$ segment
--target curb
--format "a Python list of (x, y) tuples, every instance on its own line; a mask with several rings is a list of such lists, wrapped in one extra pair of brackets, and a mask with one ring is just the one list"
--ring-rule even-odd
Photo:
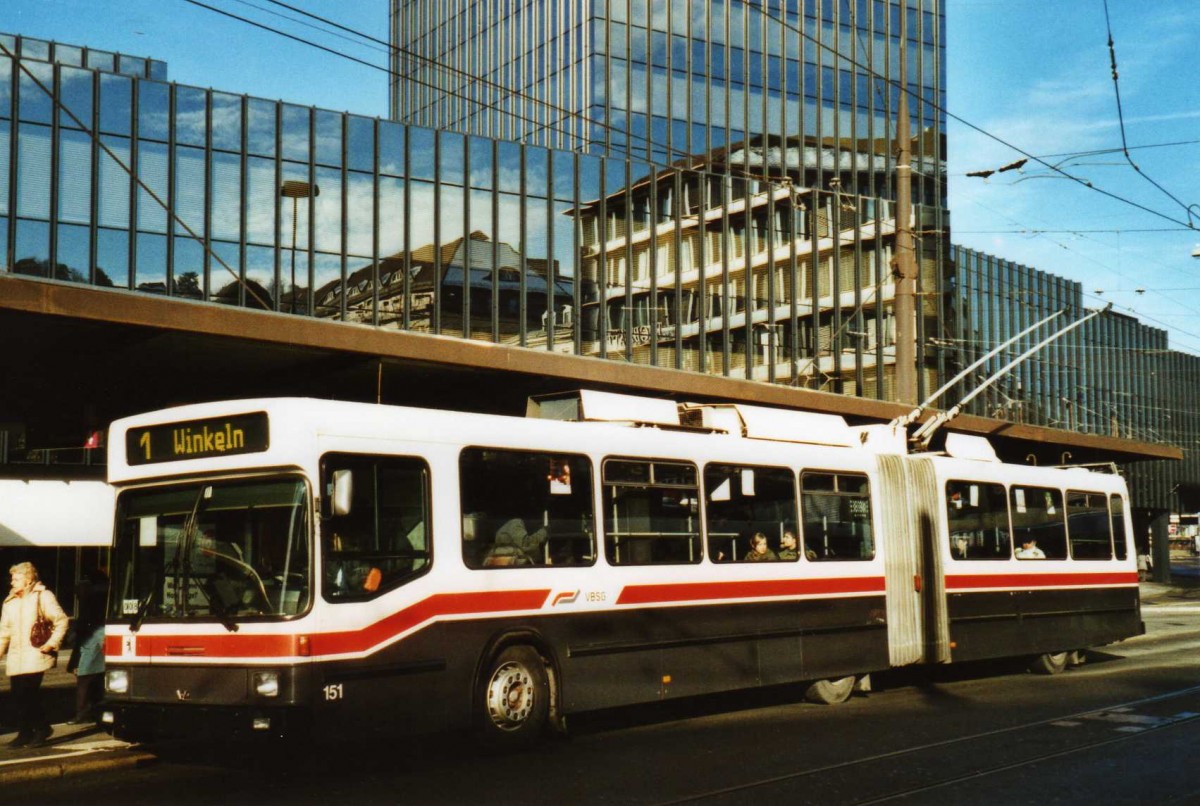
[(0, 769), (0, 786), (15, 783), (25, 783), (34, 781), (63, 778), (100, 771), (136, 768), (148, 766), (157, 761), (157, 756), (143, 751), (112, 750), (83, 757), (32, 760), (27, 764), (15, 765), (10, 769)]

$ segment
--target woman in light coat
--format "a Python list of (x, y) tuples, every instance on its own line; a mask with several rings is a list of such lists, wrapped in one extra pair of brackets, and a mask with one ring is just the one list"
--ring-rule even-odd
[[(6, 670), (10, 679), (12, 696), (16, 704), (18, 728), (18, 735), (8, 744), (15, 747), (44, 745), (53, 730), (45, 718), (40, 699), (40, 687), (44, 673), (54, 665), (57, 651), (67, 631), (68, 619), (53, 593), (38, 581), (37, 572), (32, 563), (24, 562), (10, 567), (11, 590), (0, 611), (0, 656), (7, 654)], [(39, 606), (43, 616), (52, 622), (53, 630), (48, 640), (40, 647), (33, 647), (30, 638), (31, 629), (38, 617)]]

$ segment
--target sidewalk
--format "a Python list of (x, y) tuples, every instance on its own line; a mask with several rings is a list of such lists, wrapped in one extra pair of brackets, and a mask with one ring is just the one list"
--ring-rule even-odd
[(103, 770), (122, 769), (151, 763), (156, 759), (153, 755), (125, 742), (114, 739), (96, 725), (69, 725), (65, 722), (74, 714), (75, 676), (65, 672), (70, 650), (60, 653), (57, 667), (47, 672), (43, 680), (42, 699), (54, 730), (47, 745), (36, 748), (8, 748), (7, 743), (17, 735), (10, 722), (12, 713), (9, 701), (10, 684), (7, 675), (0, 671), (0, 792), (10, 783), (57, 778)]
[(1139, 583), (1140, 596), (1143, 607), (1160, 607), (1172, 605), (1194, 605), (1200, 607), (1200, 581), (1193, 577), (1173, 575), (1171, 583), (1162, 583), (1146, 581)]

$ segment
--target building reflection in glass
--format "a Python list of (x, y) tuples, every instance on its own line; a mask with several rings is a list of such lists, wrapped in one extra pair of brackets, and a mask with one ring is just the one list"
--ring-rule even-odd
[[(892, 350), (889, 204), (841, 187), (876, 187), (887, 166), (887, 144), (761, 137), (693, 156), (668, 167), (447, 132), (214, 91), (53, 61), (59, 46), (22, 60), (56, 94), (52, 100), (5, 56), (0, 63), (0, 154), (17, 154), (0, 166), (0, 229), (13, 243), (12, 263), (2, 269), (19, 274), (305, 316), (871, 396), (887, 397)], [(30, 52), (9, 36), (13, 52)], [(314, 192), (287, 196), (289, 186)]]

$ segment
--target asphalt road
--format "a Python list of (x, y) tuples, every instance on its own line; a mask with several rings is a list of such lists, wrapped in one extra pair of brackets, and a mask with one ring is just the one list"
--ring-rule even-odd
[(486, 757), (461, 737), (405, 738), (272, 758), (253, 748), (183, 746), (167, 749), (154, 767), (38, 783), (39, 799), (104, 803), (572, 803), (823, 804), (1200, 803), (1200, 602), (1146, 607), (1149, 634), (1091, 654), (1086, 664), (1055, 677), (1032, 676), (1014, 664), (986, 664), (876, 675), (875, 691), (833, 708), (802, 703), (797, 690), (777, 690), (575, 719), (568, 739), (553, 740), (527, 753)]

